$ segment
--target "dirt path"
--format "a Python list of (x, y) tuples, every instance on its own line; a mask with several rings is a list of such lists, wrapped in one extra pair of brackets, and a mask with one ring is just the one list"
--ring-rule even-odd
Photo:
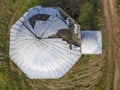
[[(106, 89), (107, 90), (112, 90), (110, 89), (113, 81), (113, 74), (115, 71), (114, 80), (114, 86), (113, 84), (114, 90), (120, 90), (120, 19), (118, 15), (117, 14), (116, 8), (115, 5), (115, 0), (102, 0), (103, 7), (104, 17), (106, 24), (106, 28), (108, 31), (108, 66), (107, 70), (108, 70), (107, 76)], [(115, 64), (115, 70), (113, 70), (114, 68), (114, 62)]]

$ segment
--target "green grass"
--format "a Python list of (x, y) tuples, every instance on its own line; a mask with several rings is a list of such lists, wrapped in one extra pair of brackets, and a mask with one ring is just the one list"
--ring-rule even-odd
[(118, 14), (120, 17), (120, 0), (116, 0), (116, 5)]
[[(9, 32), (10, 28), (21, 16), (27, 9), (33, 6), (39, 5), (41, 3), (43, 6), (46, 2), (42, 0), (2, 0), (0, 4), (0, 9), (1, 7), (0, 14), (0, 53), (1, 53), (5, 54), (1, 57), (0, 58), (0, 90), (31, 90), (35, 89), (44, 90), (73, 90), (77, 89), (84, 90), (85, 88), (89, 88), (89, 90), (104, 90), (105, 86), (106, 74), (106, 63), (104, 57), (105, 59), (106, 54), (105, 49), (106, 51), (106, 45), (105, 38), (107, 37), (103, 37), (105, 40), (103, 41), (103, 54), (101, 55), (83, 55), (81, 59), (73, 66), (69, 72), (65, 74), (62, 78), (54, 80), (32, 80), (28, 79), (26, 75), (22, 73), (22, 72), (9, 58)], [(74, 9), (70, 10), (67, 11), (67, 5), (66, 5), (62, 8), (66, 8), (64, 9), (73, 16), (77, 13), (76, 12)], [(57, 1), (57, 3), (57, 4), (62, 6), (64, 0), (59, 0), (61, 1)], [(101, 69), (95, 72), (93, 71), (99, 68)], [(97, 81), (95, 82), (93, 81), (94, 76)], [(103, 63), (102, 67), (98, 64)], [(53, 2), (52, 1), (52, 0), (48, 0), (49, 2)], [(49, 5), (49, 3), (48, 2), (45, 6)], [(102, 33), (106, 35), (106, 32), (104, 32)], [(70, 4), (74, 6), (73, 4), (69, 2)], [(56, 0), (53, 0), (54, 2), (56, 2)], [(54, 3), (51, 3), (51, 4), (52, 5)], [(99, 62), (101, 63), (96, 63)], [(98, 76), (97, 74), (98, 72)]]

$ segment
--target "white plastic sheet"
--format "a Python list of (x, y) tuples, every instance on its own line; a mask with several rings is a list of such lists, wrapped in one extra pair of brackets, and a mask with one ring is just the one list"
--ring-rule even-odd
[(84, 54), (102, 54), (102, 40), (101, 31), (91, 31), (93, 30), (89, 31), (91, 30), (87, 30), (85, 31), (81, 31), (81, 53)]

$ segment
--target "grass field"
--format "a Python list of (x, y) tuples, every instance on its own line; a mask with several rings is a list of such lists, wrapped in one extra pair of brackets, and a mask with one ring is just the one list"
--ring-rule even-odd
[(103, 54), (101, 55), (83, 55), (81, 59), (77, 62), (69, 72), (63, 77), (59, 79), (53, 80), (31, 80), (26, 77), (22, 72), (9, 58), (9, 34), (10, 28), (21, 15), (30, 7), (35, 6), (40, 4), (40, 1), (38, 0), (1, 0), (0, 5), (0, 90), (104, 90), (105, 86), (106, 76), (106, 63), (107, 57), (106, 59), (107, 50), (106, 52), (107, 40), (107, 31), (102, 28), (101, 28), (103, 35)]

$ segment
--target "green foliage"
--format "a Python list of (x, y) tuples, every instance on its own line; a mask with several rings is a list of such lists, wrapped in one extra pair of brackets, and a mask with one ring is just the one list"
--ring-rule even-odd
[(116, 5), (118, 14), (120, 17), (120, 0), (116, 0)]
[(85, 4), (81, 9), (80, 15), (79, 18), (79, 23), (81, 23), (81, 28), (84, 29), (90, 29), (90, 24), (92, 20), (92, 17), (90, 16), (92, 12), (92, 5), (89, 3), (85, 3)]
[(101, 26), (102, 20), (100, 19), (102, 19), (101, 15), (102, 17), (101, 12), (100, 1), (96, 0), (87, 0), (87, 1), (81, 8), (79, 17), (79, 21), (78, 22), (80, 23), (81, 27), (81, 29), (89, 29), (87, 30), (91, 29), (93, 30), (97, 29), (98, 30)]

